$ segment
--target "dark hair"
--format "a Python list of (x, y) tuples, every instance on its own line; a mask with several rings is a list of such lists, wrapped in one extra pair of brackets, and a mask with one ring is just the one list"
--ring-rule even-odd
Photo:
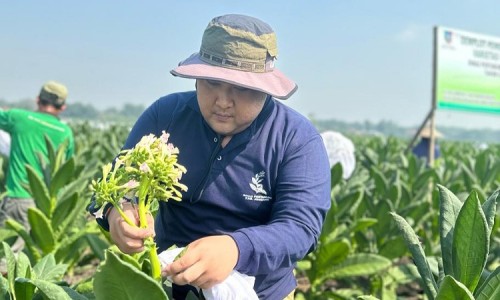
[(51, 105), (58, 109), (59, 109), (65, 104), (65, 100), (63, 98), (59, 98), (56, 94), (51, 93), (42, 88), (40, 92), (39, 99), (42, 105)]

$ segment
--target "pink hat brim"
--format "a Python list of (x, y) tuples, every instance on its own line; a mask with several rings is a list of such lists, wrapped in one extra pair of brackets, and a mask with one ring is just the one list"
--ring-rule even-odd
[(239, 86), (263, 92), (279, 99), (286, 100), (297, 90), (298, 86), (281, 72), (275, 68), (272, 72), (256, 73), (226, 68), (209, 64), (201, 60), (198, 53), (196, 53), (180, 63), (178, 67), (170, 71), (172, 75), (185, 78), (200, 79), (207, 79), (218, 80)]

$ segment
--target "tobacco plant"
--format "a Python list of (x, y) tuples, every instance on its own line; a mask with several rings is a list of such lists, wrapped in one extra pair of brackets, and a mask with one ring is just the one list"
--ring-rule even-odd
[[(6, 221), (7, 232), (4, 237), (6, 241), (13, 233), (25, 241), (25, 251), (32, 263), (36, 263), (43, 257), (49, 254), (53, 254), (55, 259), (58, 263), (67, 263), (70, 268), (82, 258), (83, 253), (91, 242), (95, 245), (102, 243), (97, 235), (100, 233), (97, 227), (90, 222), (86, 222), (85, 213), (86, 197), (82, 196), (91, 176), (85, 166), (76, 164), (78, 159), (74, 156), (68, 159), (65, 158), (66, 147), (65, 143), (56, 149), (47, 137), (46, 144), (48, 151), (48, 162), (41, 154), (39, 158), (42, 168), (42, 174), (39, 174), (32, 166), (26, 166), (29, 183), (26, 187), (34, 199), (35, 207), (29, 208), (27, 212), (31, 230), (29, 231), (19, 223), (12, 219)], [(102, 248), (94, 249), (96, 253), (102, 252)]]
[[(187, 191), (187, 187), (179, 182), (182, 175), (187, 170), (177, 162), (178, 149), (168, 142), (168, 134), (164, 132), (158, 139), (152, 134), (143, 137), (134, 148), (122, 151), (115, 160), (113, 164), (109, 163), (104, 166), (101, 181), (92, 180), (91, 188), (95, 194), (95, 199), (97, 206), (102, 208), (95, 214), (97, 218), (102, 217), (103, 209), (107, 203), (111, 204), (128, 224), (132, 226), (137, 226), (135, 220), (131, 220), (124, 212), (122, 206), (124, 199), (130, 199), (131, 203), (137, 207), (140, 228), (147, 228), (147, 214), (157, 205), (158, 201), (181, 200), (181, 190)], [(151, 236), (145, 240), (145, 246), (148, 250), (152, 270), (152, 277), (158, 281), (161, 277), (161, 271), (157, 253), (156, 244)]]
[(499, 194), (499, 189), (495, 192), (481, 205), (480, 199), (477, 192), (473, 190), (463, 203), (459, 198), (444, 186), (438, 185), (440, 200), (439, 229), (441, 252), (439, 270), (438, 275), (433, 272), (417, 236), (405, 219), (396, 213), (391, 213), (403, 235), (417, 267), (425, 293), (430, 300), (453, 299), (468, 299), (489, 300), (500, 299), (500, 266), (490, 273), (486, 267), (490, 246), (490, 239), (496, 215), (497, 198)]

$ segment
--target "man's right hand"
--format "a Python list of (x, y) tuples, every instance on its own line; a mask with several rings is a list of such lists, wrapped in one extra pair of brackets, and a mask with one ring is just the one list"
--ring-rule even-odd
[[(130, 254), (140, 252), (144, 250), (144, 239), (155, 235), (154, 226), (154, 220), (151, 214), (147, 214), (148, 228), (141, 228), (129, 225), (120, 215), (116, 208), (113, 207), (109, 213), (107, 218), (109, 223), (109, 230), (111, 238), (121, 251), (127, 254)], [(139, 225), (139, 220), (137, 210), (129, 203), (123, 203), (123, 210), (130, 220), (134, 220)]]

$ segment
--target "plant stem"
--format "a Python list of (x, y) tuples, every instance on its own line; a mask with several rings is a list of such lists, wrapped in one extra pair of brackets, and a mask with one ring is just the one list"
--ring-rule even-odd
[(127, 223), (128, 224), (132, 226), (137, 227), (137, 225), (129, 218), (128, 217), (119, 206), (120, 205), (116, 205), (113, 207), (115, 207), (121, 216)]
[[(141, 179), (139, 191), (139, 200), (138, 204), (139, 224), (141, 228), (148, 228), (147, 220), (147, 216), (148, 210), (146, 202), (147, 194), (151, 180), (145, 176)], [(152, 271), (152, 277), (156, 280), (161, 280), (161, 268), (156, 248), (156, 244), (152, 237), (148, 237), (145, 244), (149, 245), (149, 255)]]

